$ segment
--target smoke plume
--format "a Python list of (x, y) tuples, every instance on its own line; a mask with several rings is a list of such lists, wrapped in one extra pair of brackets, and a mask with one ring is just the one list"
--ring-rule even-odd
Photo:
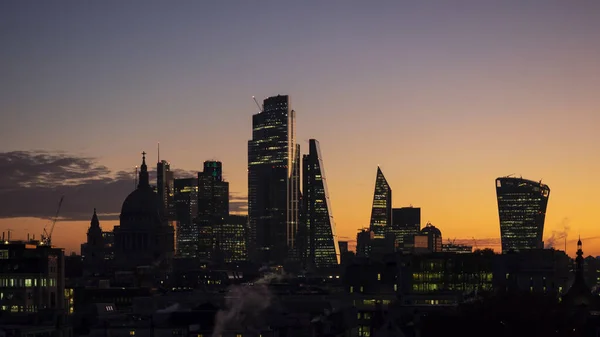
[(271, 305), (272, 294), (267, 285), (274, 280), (283, 278), (283, 275), (272, 274), (268, 274), (254, 282), (241, 285), (235, 285), (230, 287), (225, 298), (225, 310), (219, 310), (216, 315), (212, 337), (220, 337), (225, 327), (232, 328), (255, 329), (259, 328), (260, 321), (262, 313)]
[(546, 238), (545, 245), (547, 249), (554, 248), (558, 244), (564, 243), (567, 239), (570, 228), (570, 221), (568, 218), (564, 218), (559, 226), (563, 228), (560, 230), (553, 230), (550, 238)]

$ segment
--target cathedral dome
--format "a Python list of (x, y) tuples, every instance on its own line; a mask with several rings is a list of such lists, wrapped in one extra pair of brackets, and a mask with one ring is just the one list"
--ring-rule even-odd
[(145, 161), (145, 153), (143, 153), (143, 159), (139, 175), (139, 182), (136, 190), (128, 195), (122, 205), (121, 214), (121, 219), (134, 218), (153, 218), (159, 221), (162, 217), (162, 209), (159, 197), (152, 189), (149, 184), (149, 180), (147, 168)]
[(139, 188), (139, 187), (128, 195), (122, 205), (121, 215), (160, 215), (160, 201), (157, 194), (149, 187), (147, 188)]

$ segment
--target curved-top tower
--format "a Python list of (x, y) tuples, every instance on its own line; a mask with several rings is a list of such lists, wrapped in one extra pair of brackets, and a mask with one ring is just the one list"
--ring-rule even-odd
[(543, 235), (545, 216), (550, 192), (550, 188), (546, 185), (539, 182), (513, 177), (496, 178), (496, 191), (498, 203), (502, 251), (505, 252), (512, 250), (516, 251), (528, 249), (543, 249)]

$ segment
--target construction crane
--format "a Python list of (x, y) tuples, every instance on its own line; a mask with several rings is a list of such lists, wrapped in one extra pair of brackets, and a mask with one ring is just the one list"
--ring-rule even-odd
[(61, 196), (57, 209), (55, 216), (52, 220), (51, 223), (49, 231), (48, 230), (48, 225), (45, 226), (43, 231), (41, 240), (42, 244), (49, 246), (51, 246), (52, 238), (52, 234), (56, 224), (64, 197), (65, 196)]
[(262, 112), (263, 111), (263, 107), (261, 107), (261, 106), (255, 97), (256, 96), (252, 96), (252, 98), (256, 104), (259, 109), (259, 112)]

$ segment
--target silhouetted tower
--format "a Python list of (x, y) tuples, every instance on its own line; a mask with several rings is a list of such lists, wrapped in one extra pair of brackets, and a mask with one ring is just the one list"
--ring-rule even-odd
[(248, 143), (248, 207), (250, 231), (250, 241), (251, 259), (257, 263), (267, 263), (271, 262), (280, 264), (285, 261), (289, 252), (294, 250), (299, 219), (300, 171), (300, 150), (295, 138), (296, 129), (295, 122), (295, 111), (290, 108), (289, 96), (279, 96), (265, 98), (262, 111), (252, 116), (252, 138)]
[(378, 166), (377, 171), (373, 202), (370, 225), (370, 229), (374, 234), (374, 238), (384, 238), (388, 230), (392, 223), (392, 190), (381, 170)]
[(90, 222), (90, 226), (87, 232), (87, 242), (82, 245), (82, 257), (86, 274), (94, 274), (99, 273), (103, 270), (105, 255), (105, 248), (103, 235), (95, 207), (94, 212)]
[(204, 171), (198, 173), (198, 215), (197, 219), (198, 231), (198, 251), (197, 256), (203, 259), (213, 259), (217, 243), (221, 240), (218, 236), (220, 227), (224, 224), (229, 214), (229, 183), (223, 180), (222, 173), (222, 163), (218, 161), (204, 161)]
[(503, 253), (513, 250), (543, 249), (543, 234), (546, 211), (550, 192), (550, 188), (542, 183), (520, 178), (508, 177), (496, 178), (496, 189), (498, 204), (502, 249)]
[(309, 154), (303, 156), (303, 192), (302, 194), (304, 218), (308, 240), (308, 254), (309, 265), (318, 268), (330, 268), (336, 266), (340, 263), (340, 254), (335, 225), (327, 185), (323, 161), (318, 140), (313, 139), (309, 139)]

